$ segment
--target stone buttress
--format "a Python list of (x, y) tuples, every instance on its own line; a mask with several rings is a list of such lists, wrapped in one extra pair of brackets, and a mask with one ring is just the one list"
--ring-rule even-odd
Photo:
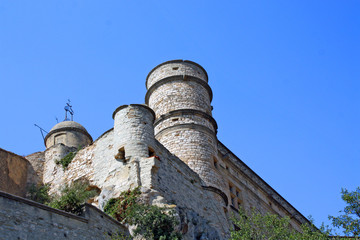
[(203, 187), (220, 195), (227, 206), (227, 198), (224, 193), (225, 183), (221, 176), (214, 168), (214, 159), (217, 154), (217, 125), (212, 116), (211, 109), (212, 91), (208, 84), (208, 77), (206, 71), (199, 65), (191, 61), (175, 60), (163, 63), (155, 67), (149, 74), (146, 81), (147, 93), (145, 99), (146, 104), (155, 111), (156, 118), (154, 124), (155, 138), (167, 148), (172, 153), (178, 157), (200, 176), (203, 181)]

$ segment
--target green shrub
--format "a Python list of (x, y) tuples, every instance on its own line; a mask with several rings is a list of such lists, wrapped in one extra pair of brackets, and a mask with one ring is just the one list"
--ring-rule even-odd
[(66, 169), (73, 159), (77, 153), (77, 151), (73, 151), (75, 152), (70, 152), (65, 156), (59, 160), (56, 161), (56, 164), (61, 164), (64, 170)]
[(111, 198), (107, 203), (104, 208), (104, 212), (106, 213), (115, 219), (120, 222), (126, 222), (126, 217), (130, 215), (132, 210), (132, 208), (136, 203), (136, 201), (141, 192), (140, 192), (139, 188), (135, 188), (135, 189), (122, 192), (118, 198)]
[(32, 185), (31, 185), (26, 195), (26, 197), (30, 199), (31, 200), (44, 204), (46, 204), (50, 201), (50, 197), (48, 192), (49, 190), (49, 185), (47, 184), (44, 185), (40, 184), (36, 185), (34, 184)]
[(129, 223), (137, 226), (133, 233), (136, 235), (142, 235), (145, 239), (164, 240), (176, 240), (181, 239), (182, 235), (178, 232), (175, 232), (175, 227), (179, 224), (174, 215), (174, 210), (167, 213), (165, 208), (157, 207), (159, 206), (138, 204), (134, 206), (134, 207), (129, 217), (131, 221)]
[(64, 189), (61, 191), (61, 195), (60, 196), (56, 196), (48, 205), (51, 207), (69, 212), (75, 214), (80, 215), (82, 212), (82, 205), (89, 199), (93, 197), (97, 194), (95, 190), (87, 190), (89, 186), (89, 184), (85, 181), (78, 181), (73, 183), (69, 186), (70, 185), (65, 185)]
[(128, 236), (120, 232), (116, 232), (109, 236), (109, 234), (105, 234), (106, 238), (112, 240), (132, 240), (131, 236)]
[(141, 192), (136, 187), (133, 191), (129, 190), (121, 193), (119, 198), (113, 198), (108, 201), (104, 208), (104, 212), (105, 212), (117, 220), (123, 223), (127, 223), (131, 225), (136, 225), (134, 232), (135, 235), (142, 235), (144, 238), (152, 240), (176, 240), (181, 239), (181, 234), (174, 231), (178, 223), (174, 214), (174, 211), (166, 211), (166, 208), (138, 203), (137, 199)]

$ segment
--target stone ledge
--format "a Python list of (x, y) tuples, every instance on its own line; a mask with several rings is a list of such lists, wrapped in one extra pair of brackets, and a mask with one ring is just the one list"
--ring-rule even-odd
[(153, 84), (148, 90), (145, 96), (145, 103), (148, 104), (148, 101), (150, 96), (153, 92), (155, 89), (164, 84), (168, 83), (172, 81), (183, 81), (181, 82), (187, 81), (191, 81), (196, 82), (203, 86), (207, 91), (209, 95), (210, 101), (211, 103), (213, 96), (212, 91), (210, 87), (207, 83), (200, 79), (196, 77), (187, 75), (176, 75), (168, 77), (167, 77), (160, 80)]
[(162, 115), (157, 119), (155, 120), (154, 124), (154, 128), (160, 123), (165, 120), (175, 116), (180, 116), (183, 114), (189, 114), (189, 113), (193, 115), (203, 117), (209, 120), (214, 127), (215, 131), (215, 133), (217, 133), (217, 129), (218, 127), (216, 122), (214, 118), (210, 115), (206, 113), (199, 110), (189, 109), (180, 109), (178, 110), (174, 110)]
[(216, 138), (216, 133), (215, 133), (207, 127), (197, 124), (191, 123), (189, 124), (180, 124), (168, 127), (163, 129), (156, 134), (155, 133), (155, 137), (161, 136), (163, 134), (169, 131), (172, 131), (186, 129), (194, 129), (199, 130), (203, 132), (205, 132), (209, 134), (215, 138)]

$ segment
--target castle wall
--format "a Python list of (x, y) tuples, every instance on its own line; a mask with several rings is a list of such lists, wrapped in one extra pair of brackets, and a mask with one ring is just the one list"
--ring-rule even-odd
[(25, 158), (15, 154), (2, 149), (0, 149), (0, 191), (3, 191), (20, 196), (25, 196), (28, 187), (32, 184), (36, 184), (39, 179), (38, 178), (33, 168), (29, 162)]
[(252, 207), (263, 214), (267, 213), (276, 214), (282, 217), (287, 216), (291, 218), (290, 222), (293, 228), (301, 232), (301, 224), (308, 223), (310, 222), (283, 198), (262, 179), (220, 142), (218, 142), (218, 147), (219, 151), (218, 160), (216, 164), (216, 170), (224, 177), (228, 187), (226, 193), (229, 199), (229, 205), (228, 210), (236, 214), (240, 206), (248, 212)]
[[(222, 207), (219, 207), (218, 202), (224, 199), (216, 199), (217, 195), (205, 189), (198, 174), (189, 167), (181, 160), (172, 154), (158, 142), (155, 150), (154, 165), (152, 168), (152, 180), (150, 188), (156, 191), (165, 199), (168, 204), (171, 203), (176, 204), (177, 209), (181, 219), (181, 231), (187, 232), (183, 239), (227, 239), (230, 225)], [(152, 203), (157, 203), (158, 199), (154, 196)]]
[(43, 177), (44, 166), (45, 158), (45, 152), (36, 152), (34, 153), (29, 155), (25, 157), (29, 162), (30, 163), (39, 179), (38, 179), (41, 184)]
[(47, 206), (22, 198), (2, 192), (0, 192), (0, 238), (9, 240), (22, 239), (77, 239), (110, 239), (110, 236), (118, 232), (128, 236), (128, 230), (122, 225), (94, 207), (90, 205), (85, 205), (84, 216), (80, 217), (66, 212), (51, 208)]
[[(47, 150), (47, 161), (52, 162), (52, 171), (44, 176), (44, 181), (51, 184), (51, 192), (57, 192), (66, 183), (85, 178), (89, 180), (91, 186), (95, 186), (101, 190), (100, 195), (93, 200), (93, 204), (102, 209), (105, 204), (110, 198), (119, 196), (120, 193), (134, 187), (141, 186), (142, 196), (149, 203), (176, 209), (182, 221), (181, 230), (185, 232), (184, 239), (194, 239), (193, 236), (208, 236), (208, 239), (214, 239), (209, 234), (220, 237), (217, 239), (223, 239), (229, 228), (227, 220), (222, 208), (217, 205), (212, 192), (207, 191), (202, 187), (201, 180), (198, 175), (183, 162), (172, 154), (158, 142), (155, 139), (152, 146), (155, 156), (149, 157), (140, 157), (133, 155), (125, 161), (114, 158), (118, 154), (116, 135), (113, 128), (103, 135), (91, 145), (79, 151), (66, 170), (64, 171), (61, 166), (53, 164), (54, 160), (50, 153), (51, 148)], [(140, 150), (139, 154), (143, 154)]]

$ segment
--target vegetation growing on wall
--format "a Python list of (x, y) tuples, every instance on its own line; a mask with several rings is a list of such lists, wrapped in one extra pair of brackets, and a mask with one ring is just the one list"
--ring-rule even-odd
[(109, 200), (104, 208), (105, 212), (117, 220), (123, 223), (127, 223), (131, 225), (135, 225), (136, 227), (134, 231), (135, 236), (138, 235), (142, 235), (145, 239), (162, 240), (174, 240), (181, 239), (181, 234), (174, 230), (178, 223), (174, 214), (174, 211), (167, 211), (165, 208), (139, 203), (137, 199), (140, 194), (140, 190), (136, 187), (135, 189), (122, 192), (118, 198), (113, 198)]
[(47, 184), (44, 185), (40, 184), (36, 185), (34, 184), (30, 186), (28, 192), (27, 191), (26, 197), (31, 200), (44, 204), (48, 204), (50, 201), (50, 196), (48, 192), (49, 190), (49, 185)]
[(118, 198), (111, 198), (107, 203), (104, 208), (104, 212), (106, 213), (115, 219), (120, 222), (128, 222), (127, 217), (128, 216), (130, 216), (134, 206), (138, 197), (141, 193), (139, 189), (140, 188), (135, 188), (135, 189), (122, 192)]
[(82, 212), (82, 205), (89, 199), (97, 195), (96, 190), (89, 190), (89, 184), (85, 181), (77, 181), (69, 185), (65, 185), (64, 189), (61, 191), (61, 195), (57, 196), (52, 196), (52, 200), (47, 204), (51, 207), (69, 212), (75, 214), (80, 215)]
[(56, 160), (56, 164), (61, 164), (64, 170), (65, 171), (68, 166), (72, 161), (73, 159), (76, 155), (82, 148), (82, 146), (79, 146), (77, 150), (76, 151), (70, 152), (62, 158), (60, 160)]
[(64, 170), (65, 171), (68, 166), (71, 162), (77, 153), (79, 151), (73, 151), (75, 152), (70, 152), (65, 156), (59, 160), (56, 161), (56, 164), (61, 164)]

